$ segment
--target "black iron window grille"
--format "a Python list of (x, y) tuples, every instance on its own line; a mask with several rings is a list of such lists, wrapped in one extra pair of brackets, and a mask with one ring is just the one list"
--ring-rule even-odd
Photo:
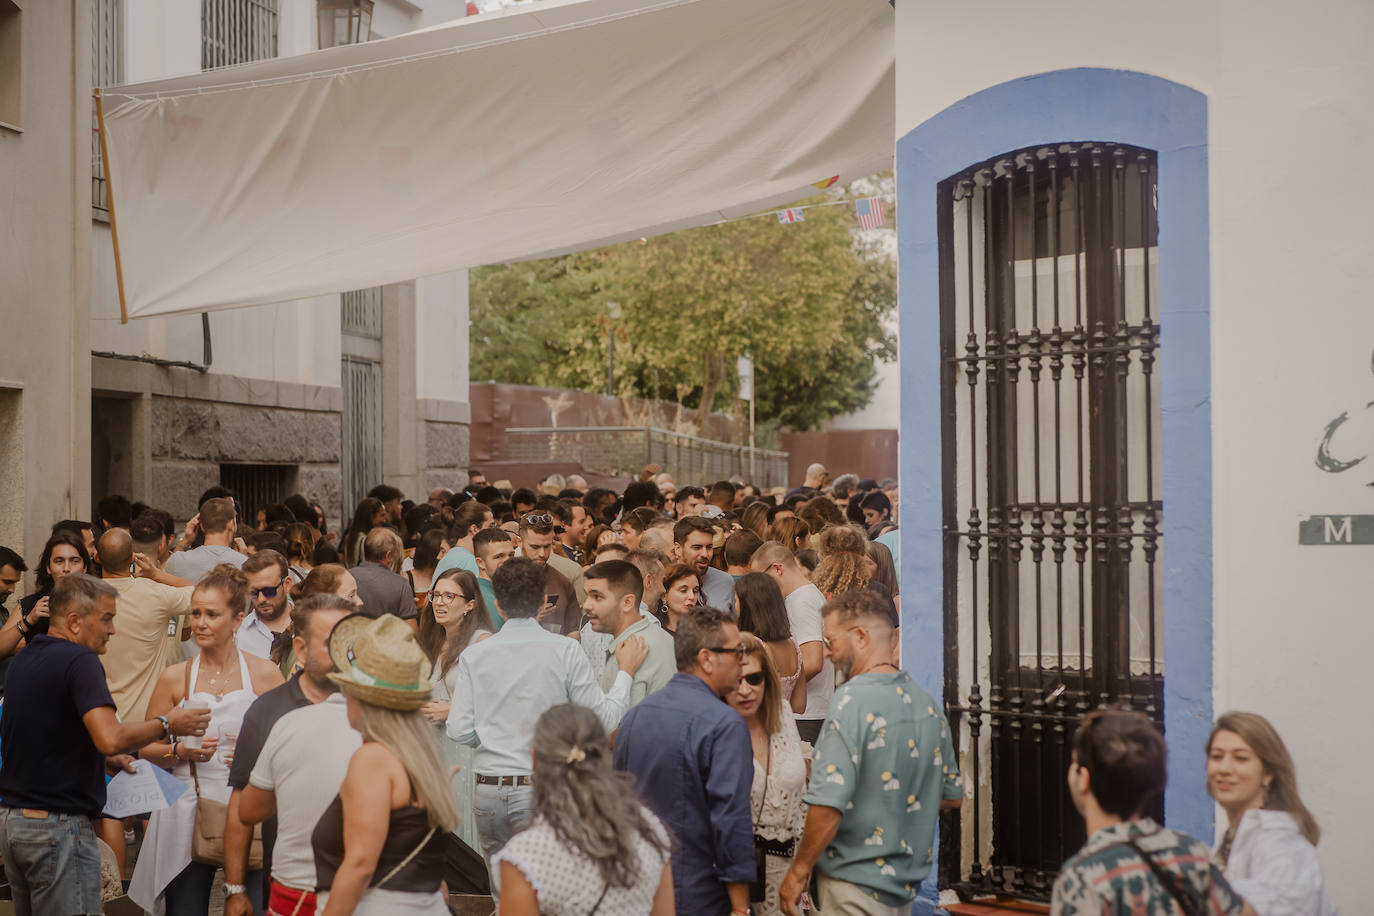
[(1065, 785), (1072, 731), (1083, 713), (1106, 704), (1140, 709), (1163, 725), (1161, 530), (1157, 294), (1156, 153), (1112, 142), (1075, 142), (1015, 151), (969, 168), (939, 185), (946, 704), (959, 741), (962, 770), (972, 786), (971, 803), (942, 819), (941, 883), (968, 894), (997, 893), (1047, 899), (1060, 866), (1085, 838)]
[(292, 465), (220, 464), (220, 484), (232, 490), (237, 498), (238, 508), (242, 515), (237, 521), (241, 533), (255, 527), (259, 510), (282, 502), (293, 490), (298, 467)]

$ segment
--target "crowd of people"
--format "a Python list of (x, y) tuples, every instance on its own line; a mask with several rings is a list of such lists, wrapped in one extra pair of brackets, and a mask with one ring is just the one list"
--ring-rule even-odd
[[(799, 487), (766, 491), (737, 479), (683, 487), (653, 465), (620, 490), (552, 474), (530, 489), (487, 480), (474, 468), (462, 493), (438, 488), (417, 504), (383, 484), (361, 501), (344, 531), (331, 533), (320, 505), (299, 494), (243, 520), (235, 493), (213, 487), (179, 533), (169, 513), (113, 496), (99, 502), (95, 522), (58, 521), (35, 564), (32, 587), (8, 610), (29, 568), (16, 552), (0, 546), (0, 854), (18, 914), (101, 913), (102, 873), (148, 913), (204, 916), (222, 869), (226, 915), (447, 914), (447, 893), (492, 894), (500, 914), (895, 914), (907, 911), (932, 868), (938, 813), (960, 807), (965, 792), (954, 735), (941, 705), (901, 668), (896, 485), (811, 466)], [(1262, 716), (1233, 712), (1219, 719), (1207, 747), (1208, 787), (1229, 821), (1214, 850), (1143, 816), (1164, 785), (1165, 745), (1153, 723), (1134, 712), (1100, 709), (1077, 727), (1067, 782), (1090, 837), (1054, 885), (1054, 913), (1333, 915), (1315, 852), (1319, 828), (1299, 797), (1294, 766), (1279, 736)], [(168, 771), (186, 787), (171, 803), (132, 817), (106, 816), (107, 782), (144, 760)]]

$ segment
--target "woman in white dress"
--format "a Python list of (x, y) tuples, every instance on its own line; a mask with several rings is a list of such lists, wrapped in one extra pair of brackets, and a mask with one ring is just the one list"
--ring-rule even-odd
[(471, 572), (455, 568), (442, 573), (430, 586), (429, 599), (420, 613), (419, 640), (433, 662), (431, 678), (434, 688), (431, 699), (421, 710), (426, 719), (437, 727), (439, 744), (448, 768), (459, 767), (452, 780), (461, 820), (456, 835), (473, 850), (480, 850), (475, 819), (472, 814), (475, 772), (471, 764), (473, 749), (448, 738), (445, 726), (457, 684), (458, 658), (467, 647), (490, 636), (491, 632), (482, 626), (490, 618), (476, 578)]
[(791, 864), (804, 824), (803, 797), (809, 772), (792, 711), (783, 698), (781, 685), (767, 645), (751, 632), (739, 634), (744, 651), (740, 682), (727, 700), (747, 722), (753, 747), (754, 773), (750, 799), (756, 858), (762, 858), (764, 881), (751, 884), (751, 908), (757, 916), (780, 915), (779, 888)]
[(1208, 791), (1227, 813), (1228, 828), (1212, 855), (1232, 886), (1260, 916), (1335, 916), (1337, 910), (1325, 891), (1323, 876), (1315, 847), (1320, 837), (1320, 829), (1298, 794), (1295, 766), (1281, 738), (1265, 718), (1255, 713), (1229, 712), (1219, 718), (1207, 743)]
[(499, 916), (672, 916), (674, 903), (670, 864), (671, 841), (663, 825), (638, 800), (630, 777), (612, 770), (610, 746), (605, 729), (593, 711), (577, 704), (562, 704), (546, 710), (536, 722), (533, 739), (533, 819), (527, 828), (514, 836), (490, 861), (499, 896)]
[[(238, 650), (234, 636), (248, 608), (249, 592), (246, 574), (228, 563), (213, 568), (196, 586), (191, 599), (191, 632), (199, 650), (198, 656), (165, 669), (148, 704), (147, 718), (153, 719), (180, 705), (211, 709), (210, 725), (198, 748), (180, 742), (151, 744), (140, 750), (140, 756), (170, 769), (188, 788), (171, 807), (153, 813), (131, 881), (129, 896), (147, 912), (179, 916), (205, 916), (217, 866), (191, 860), (198, 782), (200, 795), (227, 803), (231, 792), (226, 779), (244, 714), (258, 696), (284, 683), (279, 669), (269, 661)], [(256, 872), (249, 872), (248, 888), (261, 888)], [(260, 911), (262, 900), (252, 901)]]

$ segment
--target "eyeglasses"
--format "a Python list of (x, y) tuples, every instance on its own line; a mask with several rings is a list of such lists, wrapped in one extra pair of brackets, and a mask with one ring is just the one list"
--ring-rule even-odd
[(255, 599), (261, 596), (271, 599), (275, 599), (280, 589), (280, 585), (261, 588), (250, 588), (250, 598)]
[(707, 647), (707, 651), (710, 651), (714, 653), (735, 655), (738, 659), (742, 660), (746, 652), (744, 645), (743, 644), (733, 647)]
[(554, 524), (554, 519), (552, 515), (547, 513), (532, 513), (524, 515), (522, 521), (528, 526), (550, 526)]
[(755, 687), (760, 686), (764, 683), (765, 675), (763, 671), (758, 671), (743, 676), (743, 680), (748, 684)]
[[(823, 635), (821, 640), (825, 649), (828, 650), (832, 648), (832, 643), (828, 638)], [(856, 629), (860, 629), (860, 626), (854, 626), (845, 629), (840, 632), (844, 633), (848, 633)]]
[(448, 593), (435, 591), (431, 593), (432, 601), (436, 604), (442, 603), (447, 604), (460, 599), (464, 600), (468, 600), (467, 596), (460, 592), (454, 592)]

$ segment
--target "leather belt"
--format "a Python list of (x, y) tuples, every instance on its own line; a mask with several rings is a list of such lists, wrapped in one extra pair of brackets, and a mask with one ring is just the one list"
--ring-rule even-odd
[(478, 773), (475, 777), (475, 783), (483, 785), (508, 786), (530, 786), (534, 783), (532, 775), (497, 776)]

